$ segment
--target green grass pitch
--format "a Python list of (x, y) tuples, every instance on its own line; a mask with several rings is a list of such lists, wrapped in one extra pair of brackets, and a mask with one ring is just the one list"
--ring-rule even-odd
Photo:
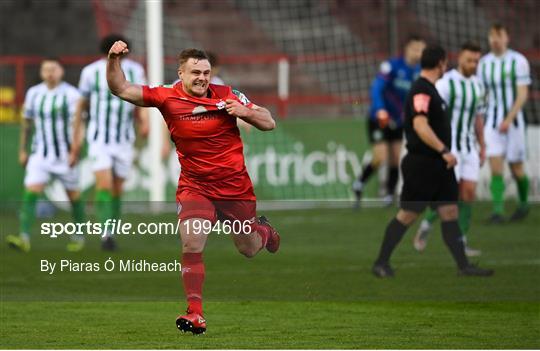
[[(66, 238), (53, 240), (34, 234), (32, 252), (26, 255), (8, 250), (4, 242), (5, 235), (16, 232), (17, 222), (15, 212), (0, 215), (2, 245), (0, 251), (0, 348), (126, 348), (130, 349), (145, 348), (291, 348), (468, 348), (540, 348), (540, 206), (534, 206), (529, 217), (523, 223), (492, 226), (481, 224), (489, 212), (489, 206), (480, 204), (474, 207), (472, 228), (469, 238), (471, 246), (482, 249), (484, 254), (477, 260), (483, 266), (497, 269), (493, 278), (472, 278), (458, 277), (452, 261), (442, 242), (438, 227), (432, 234), (426, 252), (418, 255), (412, 247), (413, 227), (396, 251), (392, 262), (397, 274), (394, 279), (380, 280), (371, 276), (370, 267), (379, 247), (385, 225), (396, 209), (365, 208), (358, 212), (346, 209), (327, 209), (266, 212), (282, 235), (282, 248), (275, 256), (262, 251), (255, 259), (246, 259), (237, 253), (230, 238), (223, 235), (211, 235), (206, 251), (205, 316), (208, 321), (208, 331), (202, 337), (179, 333), (174, 324), (175, 316), (185, 309), (179, 273), (169, 272), (138, 273), (134, 272), (66, 272), (48, 275), (39, 271), (40, 259), (58, 260), (64, 258), (79, 262), (104, 262), (108, 257), (167, 262), (179, 257), (180, 243), (175, 236), (132, 236), (119, 238), (121, 251), (112, 255), (100, 251), (98, 238), (90, 238), (84, 252), (76, 254), (65, 252)], [(170, 215), (125, 215), (125, 221), (170, 221), (175, 215), (173, 208)]]

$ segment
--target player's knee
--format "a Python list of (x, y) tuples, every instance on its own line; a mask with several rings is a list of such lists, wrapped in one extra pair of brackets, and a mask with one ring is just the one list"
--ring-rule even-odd
[(39, 194), (43, 193), (45, 186), (46, 185), (40, 184), (36, 184), (32, 185), (27, 185), (26, 187), (26, 191), (34, 193)]
[(123, 193), (120, 189), (120, 191), (115, 189), (114, 188), (111, 192), (112, 197), (117, 198), (121, 198), (123, 194)]
[(475, 200), (475, 193), (473, 189), (473, 191), (469, 190), (465, 191), (464, 191), (461, 196), (461, 201), (467, 202), (471, 202)]
[(248, 258), (251, 258), (255, 256), (259, 250), (258, 249), (258, 248), (253, 245), (243, 244), (239, 244), (241, 245), (237, 245), (238, 252), (244, 256)]
[(399, 166), (399, 157), (397, 158), (392, 158), (390, 162), (390, 166), (393, 167), (398, 168)]
[(371, 166), (375, 169), (377, 169), (385, 162), (386, 162), (385, 158), (379, 155), (374, 154), (371, 162)]
[(257, 254), (258, 250), (251, 249), (248, 249), (240, 251), (241, 254), (247, 258), (252, 258)]
[(392, 153), (392, 154), (389, 161), (390, 166), (394, 167), (398, 167), (399, 166), (400, 158), (400, 154), (398, 153)]
[(441, 221), (449, 221), (456, 220), (458, 217), (458, 206), (456, 205), (446, 205), (438, 207), (438, 211), (439, 215), (441, 219)]
[(510, 167), (512, 175), (515, 178), (520, 178), (524, 176), (525, 174), (522, 164), (511, 164)]
[(473, 186), (465, 186), (460, 189), (460, 200), (466, 202), (470, 202), (475, 200), (475, 187)]
[(122, 195), (123, 191), (123, 186), (124, 180), (122, 179), (116, 179), (113, 181), (112, 190), (112, 195), (118, 197)]
[(104, 170), (103, 171), (99, 171), (95, 172), (95, 184), (96, 190), (104, 190), (111, 191), (111, 193), (113, 189), (113, 185), (112, 176), (110, 172), (111, 171)]
[(108, 191), (112, 193), (113, 189), (112, 184), (109, 182), (105, 180), (101, 181), (96, 180), (96, 182), (95, 186), (96, 190), (103, 190)]
[(406, 210), (400, 209), (396, 215), (396, 219), (402, 224), (407, 227), (408, 227), (414, 223), (418, 217), (418, 213)]
[(200, 253), (203, 251), (204, 247), (204, 245), (200, 243), (196, 242), (187, 242), (182, 244), (182, 252), (185, 253)]
[(473, 200), (476, 199), (476, 189), (473, 187), (469, 187), (471, 188), (468, 188), (465, 194), (465, 198), (463, 200), (467, 202), (475, 201)]
[(67, 191), (67, 194), (70, 201), (73, 202), (80, 200), (80, 193), (79, 191), (75, 191), (69, 190), (71, 191)]
[(502, 158), (498, 157), (491, 157), (489, 161), (492, 175), (502, 175), (503, 173), (504, 166)]

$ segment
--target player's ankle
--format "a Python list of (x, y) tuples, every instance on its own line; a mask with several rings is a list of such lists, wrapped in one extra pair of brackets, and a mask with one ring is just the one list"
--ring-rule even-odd
[(30, 235), (27, 233), (20, 233), (19, 237), (24, 241), (26, 242), (30, 242)]
[(198, 300), (190, 300), (192, 301), (188, 301), (188, 309), (187, 307), (188, 313), (196, 313), (202, 315), (203, 315), (202, 305), (202, 301)]

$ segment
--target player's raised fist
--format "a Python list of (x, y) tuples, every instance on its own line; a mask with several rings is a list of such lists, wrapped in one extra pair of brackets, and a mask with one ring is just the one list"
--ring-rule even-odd
[(116, 41), (111, 47), (109, 51), (108, 57), (111, 58), (115, 58), (120, 57), (130, 52), (126, 43), (122, 41)]

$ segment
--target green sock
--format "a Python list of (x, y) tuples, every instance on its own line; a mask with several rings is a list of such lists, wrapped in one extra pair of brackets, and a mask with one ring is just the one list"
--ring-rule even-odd
[(85, 219), (84, 207), (84, 203), (81, 199), (77, 199), (77, 200), (72, 201), (72, 216), (75, 223), (83, 223)]
[[(76, 199), (78, 200), (74, 200), (71, 202), (72, 210), (72, 217), (74, 222), (77, 223), (83, 223), (85, 220), (84, 206), (84, 202), (80, 199)], [(71, 236), (71, 240), (74, 241), (80, 241), (84, 240), (84, 236), (79, 234), (76, 234)]]
[(459, 204), (459, 208), (458, 223), (463, 235), (467, 234), (470, 227), (471, 216), (472, 208), (471, 204), (467, 202), (461, 202), (460, 200)]
[(121, 215), (121, 197), (119, 196), (112, 196), (112, 218), (117, 219), (119, 219)]
[(527, 176), (526, 175), (522, 177), (517, 179), (516, 178), (517, 185), (520, 204), (520, 207), (528, 208), (528, 200), (529, 184), (529, 180)]
[(112, 219), (113, 215), (112, 196), (110, 191), (106, 190), (96, 190), (96, 214), (97, 220), (101, 223), (105, 223), (108, 219)]
[(504, 213), (504, 195), (505, 187), (504, 180), (502, 175), (493, 175), (491, 181), (490, 187), (493, 203), (493, 213), (501, 215)]
[(20, 233), (29, 234), (33, 223), (35, 219), (35, 212), (37, 200), (41, 194), (25, 190), (23, 196), (23, 200), (22, 207), (20, 213)]
[(437, 211), (434, 210), (430, 208), (428, 208), (424, 217), (424, 221), (425, 219), (429, 224), (433, 224), (433, 222), (437, 219), (438, 215)]

